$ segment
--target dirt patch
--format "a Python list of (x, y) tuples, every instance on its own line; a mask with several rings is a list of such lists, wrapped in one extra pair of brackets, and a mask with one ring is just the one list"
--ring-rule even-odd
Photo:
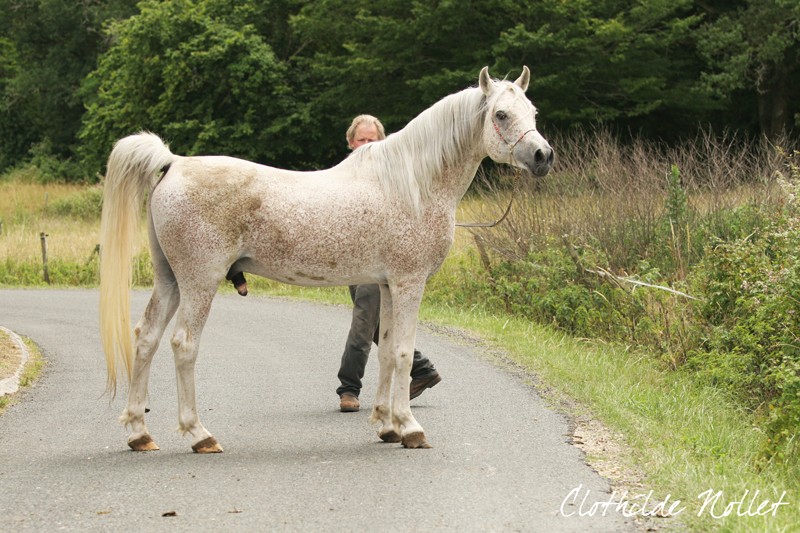
[(22, 360), (22, 354), (21, 350), (14, 340), (4, 331), (0, 329), (0, 380), (7, 378), (14, 374), (17, 370)]
[(643, 474), (631, 465), (631, 461), (624, 442), (624, 437), (620, 434), (616, 434), (597, 420), (587, 416), (578, 416), (573, 419), (575, 425), (572, 436), (572, 443), (584, 452), (588, 463), (603, 477), (610, 481), (615, 491), (622, 492), (627, 491), (631, 494), (640, 494), (646, 492)]

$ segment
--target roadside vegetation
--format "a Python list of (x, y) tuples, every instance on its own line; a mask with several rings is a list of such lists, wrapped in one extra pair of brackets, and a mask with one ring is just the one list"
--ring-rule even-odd
[[(623, 460), (643, 472), (642, 485), (630, 487), (631, 495), (654, 490), (654, 499), (680, 500), (687, 510), (675, 518), (692, 530), (792, 531), (800, 521), (800, 469), (797, 436), (800, 420), (799, 265), (800, 223), (798, 154), (776, 144), (702, 135), (676, 150), (639, 140), (623, 143), (605, 131), (576, 132), (554, 140), (559, 157), (555, 171), (544, 180), (530, 181), (507, 171), (490, 168), (463, 201), (458, 214), (460, 221), (488, 221), (498, 218), (513, 195), (513, 208), (507, 220), (492, 229), (459, 228), (453, 252), (428, 286), (421, 316), (429, 322), (471, 330), (531, 373), (550, 400), (575, 415), (596, 417), (625, 443)], [(0, 286), (44, 287), (40, 235), (47, 234), (51, 285), (96, 287), (100, 195), (98, 186), (59, 184), (28, 166), (0, 177)], [(348, 303), (345, 289), (297, 288), (250, 276), (251, 293)], [(150, 288), (152, 276), (144, 231), (134, 273), (134, 285)], [(714, 512), (724, 515), (727, 504), (746, 498), (725, 517), (713, 518), (709, 509), (697, 517), (703, 501), (697, 497), (709, 490), (722, 493)], [(752, 513), (763, 499), (790, 502), (768, 516), (742, 516), (758, 489)]]
[[(0, 416), (10, 406), (19, 401), (21, 393), (28, 387), (39, 377), (44, 366), (45, 362), (37, 346), (30, 339), (22, 338), (28, 352), (28, 360), (19, 378), (19, 390), (13, 394), (0, 396)], [(0, 378), (4, 378), (13, 374), (16, 370), (19, 363), (19, 356), (15, 357), (9, 357), (11, 341), (4, 331), (0, 331)]]

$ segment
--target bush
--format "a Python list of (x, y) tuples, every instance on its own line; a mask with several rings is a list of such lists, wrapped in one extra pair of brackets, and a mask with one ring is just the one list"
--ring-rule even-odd
[[(554, 326), (574, 336), (620, 342), (660, 353), (673, 368), (682, 364), (687, 348), (687, 317), (693, 312), (691, 304), (684, 297), (677, 294), (625, 283), (607, 271), (586, 269), (583, 264), (597, 264), (597, 252), (588, 247), (570, 250), (563, 244), (554, 244), (544, 251), (531, 252), (525, 260), (499, 262), (490, 268), (490, 283), (483, 301), (494, 309)], [(661, 279), (661, 273), (644, 262), (639, 267), (638, 281), (642, 283), (655, 283)]]
[(792, 182), (784, 182), (788, 199), (782, 209), (774, 211), (765, 227), (747, 237), (728, 243), (721, 242), (708, 251), (705, 258), (695, 271), (693, 283), (706, 297), (700, 308), (700, 315), (704, 322), (702, 343), (689, 355), (688, 366), (702, 380), (721, 387), (764, 418), (770, 444), (765, 453), (771, 457), (778, 456), (796, 439), (800, 425), (800, 300), (800, 208), (797, 204), (800, 175), (795, 167), (791, 166)]
[(92, 187), (65, 198), (60, 199), (45, 207), (45, 214), (53, 216), (67, 217), (75, 219), (86, 220), (99, 220), (102, 208), (102, 195), (103, 191), (101, 187)]
[[(46, 183), (87, 182), (86, 175), (82, 166), (69, 158), (65, 159), (61, 157), (54, 155), (50, 141), (43, 141), (34, 145), (30, 151), (30, 156), (29, 165), (37, 170), (37, 182)], [(95, 177), (94, 182), (99, 181)]]

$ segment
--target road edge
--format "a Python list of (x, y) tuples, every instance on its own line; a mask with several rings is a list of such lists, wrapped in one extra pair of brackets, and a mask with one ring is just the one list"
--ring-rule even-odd
[(26, 364), (30, 358), (27, 346), (16, 333), (0, 325), (0, 330), (9, 336), (14, 343), (19, 347), (21, 354), (21, 360), (18, 368), (10, 377), (0, 380), (0, 397), (16, 393), (19, 389), (19, 383)]

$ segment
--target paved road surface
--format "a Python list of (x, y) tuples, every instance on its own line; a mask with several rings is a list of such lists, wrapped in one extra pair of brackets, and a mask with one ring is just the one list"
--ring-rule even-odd
[[(167, 335), (156, 355), (151, 380), (148, 425), (162, 451), (136, 454), (126, 447), (127, 432), (116, 421), (123, 408), (124, 393), (112, 402), (104, 396), (105, 370), (97, 329), (97, 292), (82, 290), (0, 290), (0, 324), (39, 343), (49, 364), (36, 387), (24, 393), (23, 401), (0, 416), (0, 531), (403, 531), (628, 531), (634, 526), (617, 514), (564, 517), (559, 511), (568, 492), (580, 485), (592, 491), (587, 503), (608, 498), (608, 485), (583, 463), (580, 451), (567, 443), (567, 421), (551, 411), (520, 378), (482, 357), (476, 350), (422, 329), (416, 345), (433, 360), (445, 379), (411, 404), (434, 449), (406, 450), (397, 445), (381, 443), (369, 421), (369, 408), (349, 415), (337, 412), (336, 371), (349, 324), (348, 308), (257, 297), (217, 296), (202, 340), (198, 371), (198, 402), (202, 420), (225, 448), (224, 454), (202, 456), (191, 453), (189, 441), (178, 434), (174, 369)], [(377, 357), (370, 359), (361, 403), (371, 407), (377, 372)], [(137, 320), (150, 294), (135, 292), (132, 312)], [(567, 514), (577, 513), (577, 507), (566, 505)]]

